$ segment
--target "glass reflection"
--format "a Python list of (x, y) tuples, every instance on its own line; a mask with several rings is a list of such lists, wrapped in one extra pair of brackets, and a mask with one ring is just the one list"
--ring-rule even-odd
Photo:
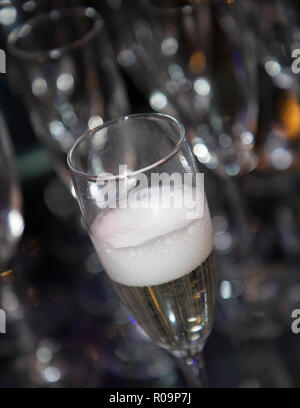
[(115, 66), (102, 19), (94, 8), (83, 8), (56, 9), (47, 14), (39, 15), (13, 30), (8, 39), (9, 50), (14, 57), (13, 68), (22, 74), (23, 82), (18, 84), (18, 90), (26, 102), (35, 131), (49, 150), (57, 172), (69, 188), (70, 177), (66, 162), (65, 154), (71, 147), (75, 139), (87, 129), (99, 125), (104, 121), (129, 112), (126, 92), (119, 74)]

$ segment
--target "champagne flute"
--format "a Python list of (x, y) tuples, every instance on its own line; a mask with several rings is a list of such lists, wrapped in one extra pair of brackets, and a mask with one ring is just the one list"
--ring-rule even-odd
[[(245, 15), (241, 1), (228, 2), (222, 0), (216, 1), (138, 0), (128, 4), (123, 1), (106, 3), (112, 17), (121, 29), (113, 38), (117, 50), (119, 63), (137, 85), (149, 98), (149, 103), (154, 110), (174, 115), (185, 123), (187, 137), (193, 147), (193, 153), (213, 181), (216, 186), (216, 194), (210, 202), (214, 207), (216, 237), (215, 242), (222, 278), (225, 284), (233, 280), (238, 281), (238, 286), (243, 288), (249, 268), (249, 259), (251, 259), (251, 269), (255, 269), (260, 262), (251, 224), (247, 199), (241, 188), (243, 176), (255, 168), (257, 164), (254, 150), (258, 108), (257, 107), (256, 60), (254, 36), (245, 20)], [(226, 327), (226, 333), (234, 322), (232, 317)], [(125, 17), (130, 24), (121, 25)], [(237, 291), (233, 290), (229, 296), (235, 296)], [(241, 328), (240, 319), (236, 327)], [(233, 307), (236, 313), (241, 309)], [(250, 311), (246, 307), (245, 316)], [(220, 220), (220, 231), (217, 225)], [(220, 292), (222, 298), (222, 286)]]
[[(102, 19), (93, 8), (70, 7), (69, 9), (54, 9), (49, 13), (36, 16), (15, 29), (9, 37), (8, 44), (16, 65), (21, 66), (25, 77), (19, 88), (29, 108), (34, 129), (50, 153), (57, 172), (66, 185), (73, 190), (69, 170), (66, 164), (66, 153), (76, 138), (90, 127), (94, 127), (106, 120), (126, 113), (130, 110), (124, 85), (115, 64)], [(114, 314), (115, 305), (108, 296), (104, 298), (100, 296), (96, 306), (90, 293), (86, 292), (84, 283), (80, 288), (79, 296), (86, 310), (97, 311), (101, 317)], [(82, 248), (87, 247), (86, 232), (82, 227), (79, 208), (72, 210), (69, 205), (68, 212), (64, 217), (67, 221), (68, 231), (72, 225), (72, 236), (77, 236)], [(97, 277), (97, 282), (103, 292), (108, 293), (106, 281), (100, 273)], [(62, 209), (66, 203), (59, 200), (59, 204)], [(132, 353), (128, 350), (130, 357)]]
[[(196, 162), (185, 138), (185, 131), (180, 122), (170, 116), (162, 114), (141, 114), (122, 117), (88, 131), (76, 141), (68, 155), (68, 162), (80, 207), (95, 248), (114, 288), (133, 319), (153, 341), (190, 366), (194, 372), (201, 376), (203, 365), (201, 353), (212, 328), (216, 285), (213, 249), (213, 240), (211, 220), (203, 185), (199, 181)], [(197, 199), (189, 201), (195, 194)], [(200, 383), (204, 383), (204, 375)]]
[[(66, 9), (54, 9), (50, 12), (36, 16), (15, 28), (8, 37), (8, 48), (14, 59), (12, 66), (20, 74), (13, 77), (18, 83), (19, 90), (28, 108), (35, 133), (42, 140), (51, 156), (53, 163), (58, 174), (68, 187), (72, 189), (70, 175), (66, 162), (66, 155), (76, 138), (80, 136), (86, 129), (99, 125), (105, 121), (122, 114), (128, 113), (129, 109), (125, 88), (116, 66), (106, 33), (104, 23), (101, 17), (94, 8), (72, 7)], [(18, 78), (23, 78), (21, 83)]]
[[(264, 305), (265, 314), (272, 316), (271, 323), (267, 325), (265, 319), (258, 330), (252, 330), (256, 337), (272, 333), (280, 334), (289, 322), (290, 313), (297, 305), (299, 298), (295, 295), (299, 280), (298, 266), (299, 262), (299, 247), (300, 237), (298, 225), (299, 190), (298, 181), (299, 177), (300, 101), (299, 74), (295, 70), (297, 51), (299, 47), (300, 20), (297, 5), (294, 1), (268, 0), (243, 1), (248, 24), (256, 37), (257, 54), (260, 65), (260, 117), (255, 149), (257, 157), (257, 169), (244, 179), (242, 187), (252, 203), (253, 215), (257, 223), (256, 240), (264, 244), (258, 246), (264, 261), (263, 270), (256, 268), (252, 271), (245, 289), (247, 303)], [(270, 259), (271, 253), (280, 255), (274, 263), (274, 256)], [(254, 314), (259, 315), (253, 306)]]

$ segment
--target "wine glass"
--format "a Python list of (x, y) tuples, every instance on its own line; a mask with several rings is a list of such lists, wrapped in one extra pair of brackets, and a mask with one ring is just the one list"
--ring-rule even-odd
[(90, 130), (77, 140), (67, 156), (80, 208), (96, 250), (112, 285), (133, 319), (153, 341), (190, 366), (195, 373), (199, 374), (203, 367), (201, 352), (212, 328), (215, 299), (215, 275), (212, 226), (203, 183), (199, 182), (199, 175), (194, 157), (187, 143), (183, 126), (175, 119), (165, 114), (141, 114), (122, 117)]
[[(80, 135), (87, 129), (99, 125), (105, 121), (121, 114), (128, 113), (129, 108), (125, 88), (115, 65), (112, 53), (106, 33), (103, 20), (94, 8), (71, 7), (67, 9), (54, 9), (49, 13), (36, 16), (13, 30), (8, 37), (8, 49), (14, 58), (14, 68), (18, 70), (20, 80), (18, 86), (28, 108), (34, 129), (48, 149), (58, 174), (68, 187), (72, 188), (69, 171), (66, 165), (66, 154), (76, 139)], [(14, 80), (19, 79), (16, 74)]]
[[(251, 201), (256, 222), (256, 238), (265, 261), (268, 265), (262, 270), (253, 271), (248, 291), (250, 302), (255, 297), (266, 304), (276, 318), (277, 324), (280, 323), (280, 333), (286, 326), (291, 312), (297, 305), (299, 298), (297, 291), (299, 284), (298, 266), (299, 262), (299, 244), (300, 240), (298, 215), (299, 199), (299, 165), (300, 111), (299, 74), (294, 70), (295, 56), (294, 52), (300, 48), (299, 43), (300, 23), (297, 5), (294, 1), (269, 0), (243, 1), (247, 23), (255, 35), (257, 52), (260, 68), (259, 80), (260, 88), (260, 118), (256, 141), (257, 169), (243, 180), (243, 189)], [(269, 260), (272, 253), (272, 264)], [(265, 333), (266, 324), (262, 328)]]
[(1, 112), (0, 113), (0, 154), (1, 158), (0, 163), (0, 194), (1, 200), (0, 223), (0, 255), (1, 273), (5, 272), (5, 268), (9, 269), (9, 262), (13, 255), (24, 228), (24, 223), (22, 215), (22, 198), (18, 184), (13, 151), (9, 137), (8, 131)]
[[(34, 131), (44, 144), (51, 157), (57, 173), (68, 189), (60, 194), (58, 200), (64, 223), (68, 225), (68, 230), (72, 229), (72, 238), (77, 239), (87, 256), (90, 252), (90, 247), (78, 208), (68, 204), (68, 212), (64, 211), (66, 200), (70, 200), (70, 192), (73, 193), (73, 188), (68, 167), (66, 163), (66, 155), (74, 140), (87, 129), (100, 124), (105, 120), (128, 112), (129, 108), (125, 88), (114, 61), (102, 18), (92, 7), (70, 7), (66, 9), (54, 9), (47, 13), (38, 15), (15, 28), (9, 35), (7, 44), (11, 54), (14, 58), (8, 71), (11, 75), (10, 82), (17, 81), (17, 87), (29, 111)], [(44, 1), (39, 7), (50, 7), (50, 2)], [(56, 194), (53, 190), (47, 196)], [(73, 243), (73, 251), (77, 250)]]
[(297, 50), (299, 49), (300, 27), (299, 15), (295, 2), (290, 0), (284, 2), (280, 0), (271, 1), (267, 0), (257, 0), (252, 2), (247, 1), (243, 2), (247, 24), (255, 34), (257, 54), (260, 65), (260, 93), (261, 105), (260, 124), (257, 135), (256, 149), (258, 160), (258, 170), (267, 173), (273, 173), (297, 171), (297, 160), (299, 156), (299, 137), (300, 133), (299, 114), (299, 77), (296, 69), (297, 65)]

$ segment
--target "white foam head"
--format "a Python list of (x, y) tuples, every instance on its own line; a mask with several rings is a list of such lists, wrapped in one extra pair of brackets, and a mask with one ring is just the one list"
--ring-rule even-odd
[[(191, 207), (185, 208), (164, 208), (160, 207), (154, 208), (119, 208), (108, 211), (105, 215), (99, 214), (96, 218), (91, 228), (93, 242), (105, 269), (112, 280), (128, 286), (145, 286), (162, 284), (180, 277), (190, 272), (203, 263), (211, 252), (213, 245), (212, 228), (208, 206), (205, 199), (203, 210), (197, 219), (190, 219)], [(176, 196), (180, 192), (175, 190), (171, 193)]]

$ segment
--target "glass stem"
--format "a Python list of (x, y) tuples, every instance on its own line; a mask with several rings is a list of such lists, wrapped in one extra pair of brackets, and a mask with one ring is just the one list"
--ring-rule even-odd
[(196, 354), (179, 359), (179, 364), (182, 371), (185, 377), (190, 388), (208, 388), (209, 386), (208, 378), (202, 351), (200, 351)]

